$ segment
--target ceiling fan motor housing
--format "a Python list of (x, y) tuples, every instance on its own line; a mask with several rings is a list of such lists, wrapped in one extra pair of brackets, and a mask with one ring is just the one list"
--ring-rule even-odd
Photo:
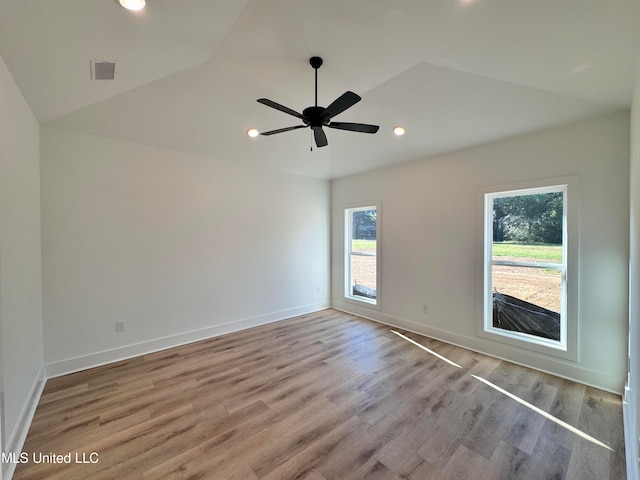
[(326, 125), (330, 122), (330, 116), (326, 112), (326, 107), (313, 106), (303, 109), (303, 122), (311, 127), (316, 127)]

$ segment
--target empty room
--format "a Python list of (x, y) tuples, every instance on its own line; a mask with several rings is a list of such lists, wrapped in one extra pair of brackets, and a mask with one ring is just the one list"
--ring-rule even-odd
[(586, 1), (462, 0), (410, 1), (212, 0), (0, 0), (0, 479), (244, 479), (248, 480), (449, 479), (639, 479), (639, 475), (640, 113), (640, 4), (635, 0)]

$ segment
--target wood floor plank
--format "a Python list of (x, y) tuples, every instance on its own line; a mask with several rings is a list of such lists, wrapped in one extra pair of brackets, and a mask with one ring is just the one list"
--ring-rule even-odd
[[(439, 411), (428, 420), (428, 435), (418, 432), (423, 442), (416, 452), (423, 459), (436, 466), (444, 467), (461, 444), (473, 433), (485, 414), (485, 406), (479, 405), (475, 409), (469, 397), (459, 398), (446, 408)], [(471, 441), (476, 441), (475, 436)]]
[(406, 478), (409, 480), (442, 480), (444, 477), (442, 471), (439, 467), (433, 465), (426, 461), (424, 461), (411, 472)]
[[(561, 479), (567, 478), (567, 472), (571, 455), (571, 451), (549, 439), (541, 436), (530, 458), (529, 467), (523, 476), (524, 480), (538, 480)], [(611, 478), (625, 478), (623, 477), (608, 477)]]
[[(625, 478), (625, 464), (620, 397), (412, 333), (392, 328), (331, 309), (110, 364), (47, 381), (23, 450), (29, 454), (98, 454), (98, 463), (26, 463), (17, 465), (14, 479), (98, 479), (147, 480), (196, 478), (222, 480), (424, 480), (449, 478), (489, 480), (589, 479), (610, 480)], [(553, 415), (547, 418), (502, 391)], [(606, 444), (605, 448), (580, 432)], [(576, 428), (567, 430), (561, 421)]]
[(371, 458), (371, 459), (350, 475), (353, 480), (401, 480), (401, 477), (392, 471), (374, 457)]
[(183, 450), (169, 457), (159, 459), (154, 465), (150, 465), (143, 471), (143, 479), (148, 480), (156, 480), (164, 478), (178, 478), (183, 475), (188, 465), (196, 464), (199, 459), (213, 457), (212, 451), (218, 446), (223, 445), (228, 441), (230, 445), (235, 434), (236, 439), (241, 437), (240, 430), (243, 424), (268, 412), (268, 407), (262, 402), (258, 401), (242, 410), (236, 411), (225, 417), (219, 418), (208, 426), (209, 435), (204, 435), (183, 444)]
[[(334, 477), (324, 475), (327, 472), (321, 470), (322, 466), (327, 462), (331, 462), (333, 457), (345, 440), (353, 437), (354, 433), (358, 433), (365, 430), (364, 423), (356, 417), (352, 417), (320, 439), (261, 478), (261, 480), (282, 480), (284, 479), (295, 480), (305, 479), (315, 473), (328, 480)], [(360, 465), (353, 465), (354, 469), (360, 467)]]
[[(477, 480), (519, 480), (523, 479), (527, 472), (532, 471), (530, 457), (531, 456), (514, 446), (505, 442), (500, 442), (489, 462), (483, 465), (483, 469), (479, 475)], [(550, 476), (545, 479), (550, 480), (555, 477)], [(549, 472), (544, 468), (545, 474)]]
[(428, 439), (437, 437), (437, 431), (434, 427), (435, 419), (430, 417), (430, 412), (424, 411), (417, 415), (399, 432), (392, 438), (386, 441), (380, 449), (376, 452), (375, 457), (393, 471), (400, 475), (405, 476), (412, 474), (421, 464), (425, 463), (424, 456), (418, 455), (418, 450)]
[(572, 478), (588, 480), (594, 480), (604, 478), (608, 478), (609, 472), (609, 461), (610, 457), (609, 452), (588, 441), (579, 441), (573, 448), (567, 474), (568, 478)]
[(442, 469), (443, 478), (476, 480), (488, 466), (488, 461), (480, 455), (470, 450), (463, 445), (460, 445), (448, 462)]
[[(547, 420), (532, 410), (527, 411), (523, 410), (518, 412), (512, 428), (504, 439), (508, 443), (522, 451), (531, 454), (536, 446), (539, 436)], [(556, 393), (556, 388), (543, 384), (538, 384), (533, 388), (538, 391), (531, 396), (532, 404), (547, 411), (551, 405)]]

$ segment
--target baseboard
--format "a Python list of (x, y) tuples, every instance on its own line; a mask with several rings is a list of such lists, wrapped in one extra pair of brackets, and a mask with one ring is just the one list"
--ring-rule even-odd
[[(19, 455), (22, 450), (37, 407), (46, 382), (44, 376), (45, 370), (43, 365), (40, 369), (31, 388), (26, 402), (20, 414), (18, 423), (8, 439), (4, 453), (15, 453)], [(11, 479), (17, 465), (18, 464), (9, 462), (6, 463), (2, 462), (2, 478), (7, 479)]]
[(638, 444), (635, 440), (636, 436), (635, 425), (635, 419), (630, 405), (635, 404), (635, 400), (630, 389), (626, 386), (622, 404), (625, 446), (626, 467), (627, 473), (627, 480), (636, 480), (640, 479), (639, 464), (638, 460), (640, 452), (638, 450)]
[(331, 306), (328, 301), (315, 303), (253, 317), (229, 322), (214, 326), (138, 343), (51, 363), (46, 365), (46, 378), (52, 378), (150, 353), (191, 343), (282, 320), (326, 309)]
[(428, 326), (409, 320), (389, 315), (382, 312), (342, 303), (338, 304), (334, 303), (332, 308), (380, 323), (416, 333), (457, 346), (502, 360), (523, 366), (613, 393), (622, 396), (622, 386), (619, 381), (611, 376), (593, 370), (582, 368), (567, 362), (553, 358), (543, 358), (531, 352), (519, 351), (516, 356), (511, 348), (502, 344), (479, 338), (466, 336), (445, 330)]

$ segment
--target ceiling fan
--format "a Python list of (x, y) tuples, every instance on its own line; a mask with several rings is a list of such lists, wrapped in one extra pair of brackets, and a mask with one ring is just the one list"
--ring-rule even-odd
[(297, 129), (310, 127), (314, 133), (315, 142), (318, 148), (328, 145), (327, 137), (322, 127), (325, 126), (331, 128), (349, 131), (374, 134), (378, 131), (380, 126), (360, 123), (340, 122), (331, 121), (336, 116), (354, 105), (361, 100), (360, 96), (350, 91), (347, 91), (335, 100), (327, 107), (318, 106), (318, 91), (317, 78), (318, 70), (323, 63), (322, 58), (315, 56), (310, 59), (310, 65), (315, 69), (315, 106), (306, 107), (301, 114), (287, 107), (265, 98), (261, 98), (257, 100), (260, 103), (301, 119), (304, 124), (263, 132), (260, 134), (266, 136)]

